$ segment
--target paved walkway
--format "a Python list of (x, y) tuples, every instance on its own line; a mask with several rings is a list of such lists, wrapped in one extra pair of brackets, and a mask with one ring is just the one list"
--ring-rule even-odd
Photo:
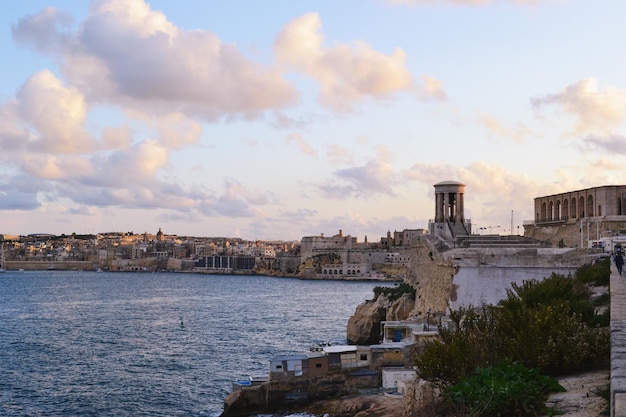
[(610, 384), (611, 417), (626, 417), (626, 283), (624, 279), (626, 276), (626, 271), (623, 271), (623, 276), (620, 276), (614, 264), (611, 264), (610, 290), (611, 298), (611, 308), (610, 312), (611, 318), (610, 324), (611, 336), (611, 361)]

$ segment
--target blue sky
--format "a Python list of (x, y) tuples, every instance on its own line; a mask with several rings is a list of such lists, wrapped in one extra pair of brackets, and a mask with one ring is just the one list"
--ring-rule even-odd
[(533, 197), (602, 185), (626, 184), (626, 61), (624, 51), (626, 4), (620, 0), (598, 2), (566, 0), (406, 0), (230, 2), (113, 0), (93, 1), (33, 1), (2, 4), (0, 50), (5, 58), (0, 79), (0, 233), (92, 233), (108, 231), (163, 232), (184, 235), (296, 240), (309, 235), (343, 233), (373, 241), (390, 231), (425, 227), (434, 215), (433, 184), (452, 179), (465, 183), (466, 216), (478, 227), (499, 226), (492, 231), (507, 234), (533, 217)]

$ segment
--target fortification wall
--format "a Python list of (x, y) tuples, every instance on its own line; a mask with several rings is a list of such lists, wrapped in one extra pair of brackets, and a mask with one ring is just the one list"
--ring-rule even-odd
[(587, 242), (590, 240), (595, 240), (605, 236), (609, 236), (623, 234), (626, 230), (626, 221), (623, 220), (624, 216), (605, 216), (603, 217), (592, 217), (583, 219), (582, 233), (580, 219), (569, 219), (563, 222), (540, 224), (530, 224), (524, 225), (524, 236), (530, 238), (551, 243), (554, 247), (562, 246), (572, 248), (581, 248), (581, 240), (583, 244), (582, 248), (587, 248)]
[(576, 268), (552, 267), (547, 266), (527, 267), (504, 267), (460, 267), (454, 278), (450, 295), (450, 309), (455, 310), (462, 306), (489, 304), (496, 304), (507, 297), (506, 289), (511, 289), (513, 283), (521, 285), (525, 281), (534, 279), (542, 280), (554, 273), (565, 275), (573, 274)]
[(96, 270), (98, 267), (97, 262), (85, 261), (6, 261), (6, 269), (11, 270)]
[(512, 283), (521, 284), (525, 281), (533, 279), (541, 280), (555, 273), (566, 275), (572, 274), (583, 264), (592, 260), (586, 256), (589, 252), (566, 248), (456, 248), (440, 252), (436, 251), (426, 238), (419, 238), (415, 243), (406, 281), (416, 288), (416, 306), (411, 315), (423, 317), (430, 308), (432, 314), (445, 314), (449, 308), (456, 309), (462, 306), (489, 304), (496, 304), (506, 297), (506, 290), (511, 288)]
[(406, 280), (411, 285), (416, 288), (416, 297), (415, 308), (411, 315), (416, 316), (425, 316), (430, 307), (431, 313), (444, 314), (447, 309), (447, 302), (450, 296), (455, 269), (452, 261), (445, 258), (434, 250), (428, 243), (424, 237), (419, 237), (415, 241)]

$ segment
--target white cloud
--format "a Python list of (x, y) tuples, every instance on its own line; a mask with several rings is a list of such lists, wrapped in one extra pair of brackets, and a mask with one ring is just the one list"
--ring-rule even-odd
[(239, 182), (229, 177), (224, 183), (224, 191), (222, 195), (218, 197), (209, 199), (203, 202), (200, 208), (205, 215), (219, 215), (227, 217), (254, 217), (262, 214), (260, 207), (269, 203), (270, 201), (265, 193), (258, 191), (249, 189)]
[(45, 70), (35, 74), (28, 79), (17, 93), (17, 112), (28, 130), (33, 130), (37, 133), (31, 136), (31, 140), (28, 144), (30, 152), (81, 153), (96, 150), (96, 143), (89, 136), (83, 127), (86, 117), (86, 104), (82, 95), (79, 91), (73, 88), (64, 86), (50, 71)]
[[(511, 210), (515, 210), (518, 222), (534, 218), (532, 206), (537, 190), (548, 190), (545, 184), (541, 184), (524, 174), (513, 173), (501, 166), (480, 162), (475, 162), (464, 166), (456, 167), (445, 164), (434, 165), (422, 163), (418, 163), (401, 174), (404, 178), (427, 186), (429, 197), (433, 192), (433, 185), (444, 180), (456, 180), (465, 184), (465, 216), (475, 224), (496, 226), (500, 225), (505, 228), (510, 225)], [(475, 217), (472, 213), (481, 213)]]
[(132, 118), (143, 122), (156, 131), (156, 139), (159, 144), (171, 150), (174, 150), (196, 144), (202, 132), (202, 128), (201, 124), (194, 120), (179, 112), (173, 112), (157, 117), (143, 112), (135, 111), (128, 111), (127, 115)]
[(320, 190), (326, 198), (337, 199), (345, 199), (354, 197), (367, 198), (379, 194), (394, 195), (393, 187), (397, 182), (391, 161), (392, 155), (386, 147), (380, 145), (377, 149), (377, 157), (368, 161), (363, 165), (350, 168), (340, 169), (334, 172), (335, 177), (332, 182), (320, 186)]
[(588, 135), (583, 139), (583, 143), (590, 146), (593, 149), (597, 149), (605, 152), (611, 155), (626, 155), (626, 137), (619, 135), (614, 134), (609, 136), (601, 137), (602, 136)]
[(397, 47), (392, 55), (385, 55), (375, 50), (363, 41), (355, 41), (351, 45), (337, 43), (327, 48), (323, 47), (324, 37), (321, 31), (321, 21), (318, 13), (309, 13), (292, 20), (276, 37), (274, 48), (279, 61), (298, 71), (306, 74), (317, 80), (321, 86), (321, 101), (325, 106), (341, 111), (349, 111), (354, 103), (369, 97), (379, 99), (388, 97), (394, 93), (413, 90), (413, 79), (405, 65), (405, 52)]
[(597, 81), (593, 78), (588, 78), (566, 86), (558, 93), (532, 99), (531, 102), (535, 109), (540, 110), (547, 106), (555, 106), (558, 110), (575, 118), (576, 122), (574, 130), (574, 134), (593, 133), (606, 134), (621, 124), (626, 118), (626, 91), (611, 87), (607, 88), (603, 91), (599, 90)]
[[(186, 31), (175, 27), (161, 12), (154, 11), (142, 0), (111, 0), (92, 3), (88, 17), (76, 33), (59, 34), (56, 24), (51, 24), (50, 10), (45, 10), (38, 15), (23, 17), (13, 29), (14, 37), (23, 42), (56, 54), (68, 82), (82, 89), (89, 100), (111, 102), (148, 111), (167, 113), (174, 111), (211, 120), (224, 116), (255, 117), (267, 110), (278, 109), (293, 103), (296, 98), (295, 91), (276, 69), (266, 68), (245, 58), (235, 44), (225, 44), (213, 33), (207, 30)], [(63, 47), (46, 49), (45, 38), (56, 38)]]
[(12, 27), (14, 38), (18, 43), (31, 45), (37, 50), (41, 52), (58, 52), (69, 42), (68, 35), (62, 30), (69, 30), (73, 22), (72, 16), (53, 7), (47, 7), (37, 14), (25, 16), (18, 23)]
[(422, 84), (420, 94), (420, 96), (424, 99), (448, 100), (447, 94), (444, 91), (442, 82), (435, 77), (426, 75), (422, 75), (421, 78)]
[(335, 144), (329, 144), (327, 152), (327, 158), (331, 164), (336, 165), (343, 163), (348, 164), (352, 163), (353, 157), (353, 153), (346, 148)]
[(505, 139), (510, 140), (516, 143), (522, 143), (529, 137), (535, 135), (532, 131), (522, 123), (518, 122), (514, 128), (507, 127), (500, 121), (491, 115), (480, 113), (477, 118), (479, 124), (483, 126), (489, 136), (496, 139)]
[(534, 5), (542, 3), (551, 3), (565, 1), (563, 0), (385, 0), (385, 2), (395, 5), (414, 6), (429, 4), (446, 3), (465, 6), (483, 6), (496, 3), (511, 3), (521, 5)]
[(301, 135), (296, 133), (293, 133), (286, 136), (284, 140), (287, 145), (289, 145), (292, 143), (296, 143), (301, 152), (306, 155), (315, 157), (317, 153), (309, 144), (305, 142)]

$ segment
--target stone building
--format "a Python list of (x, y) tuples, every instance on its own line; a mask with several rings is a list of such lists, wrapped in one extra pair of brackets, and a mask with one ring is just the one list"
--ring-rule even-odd
[[(335, 251), (343, 255), (344, 256), (357, 245), (357, 238), (349, 235), (344, 236), (341, 229), (338, 234), (331, 237), (326, 237), (322, 234), (318, 236), (313, 236), (303, 237), (301, 241), (301, 256), (303, 260), (310, 258), (321, 253), (327, 253)], [(350, 260), (342, 259), (342, 262), (346, 263)]]
[(534, 198), (535, 214), (535, 222), (540, 223), (559, 221), (566, 221), (572, 218), (579, 219), (592, 217), (613, 216), (619, 216), (626, 215), (626, 185), (616, 185), (612, 186), (603, 186)]
[(613, 185), (596, 187), (534, 198), (534, 220), (524, 222), (524, 235), (531, 238), (548, 242), (554, 245), (568, 247), (591, 248), (593, 241), (626, 233), (626, 185)]

